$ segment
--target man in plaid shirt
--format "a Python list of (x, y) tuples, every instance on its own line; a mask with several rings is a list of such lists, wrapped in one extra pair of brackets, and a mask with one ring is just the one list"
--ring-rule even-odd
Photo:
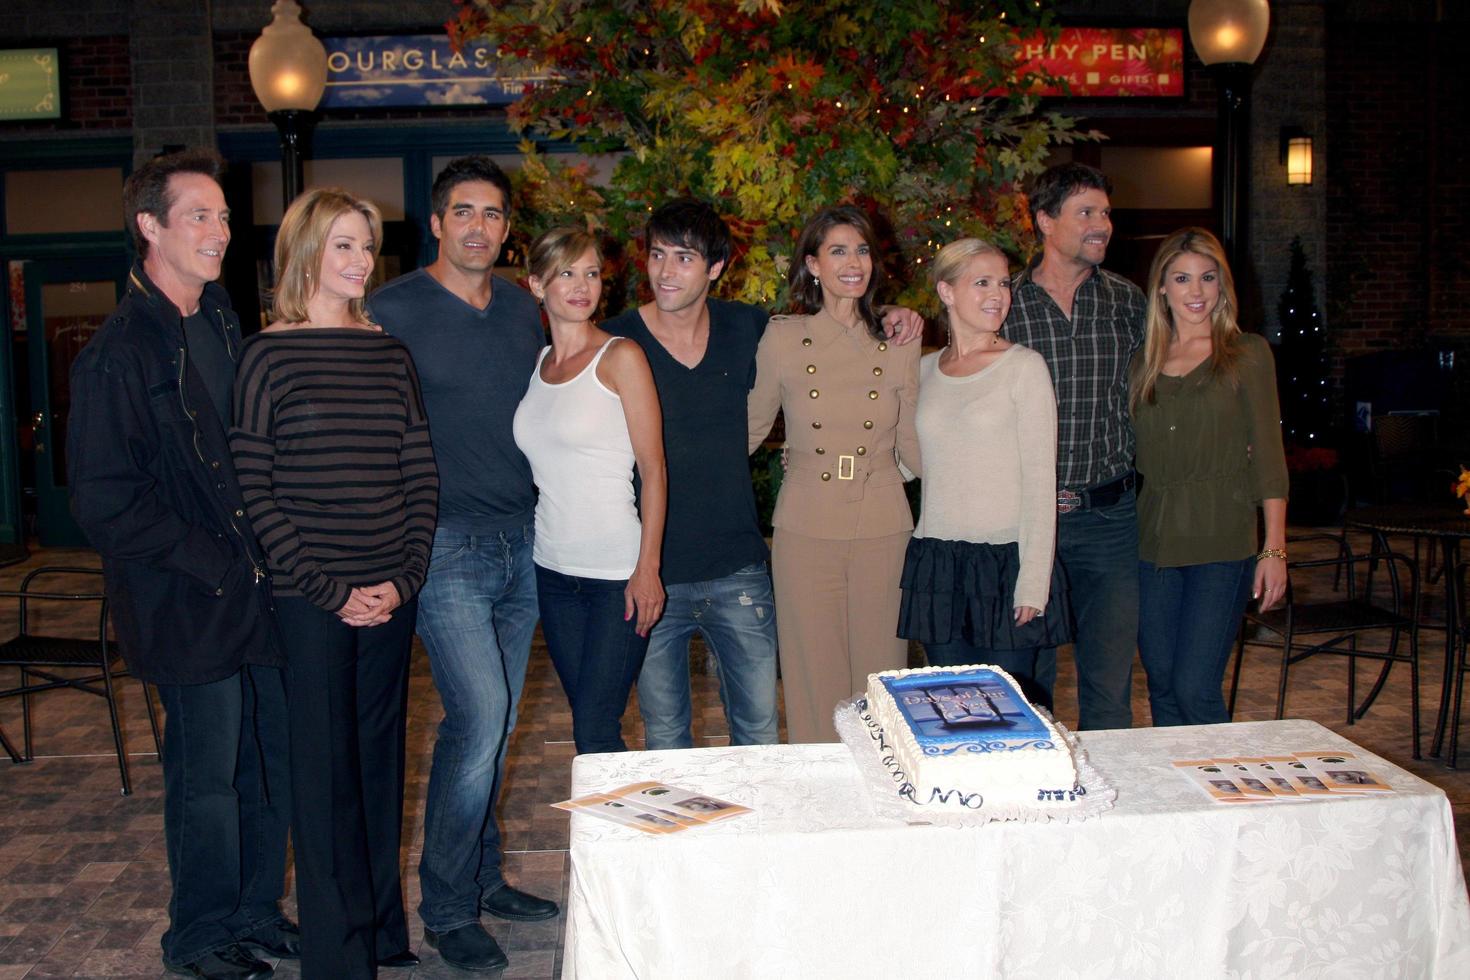
[[(1004, 330), (1007, 337), (1041, 353), (1049, 365), (1058, 401), (1057, 504), (1057, 555), (1068, 577), (1076, 621), (1075, 655), (1081, 730), (1131, 727), (1131, 674), (1138, 624), (1138, 564), (1133, 432), (1128, 411), (1128, 368), (1144, 334), (1145, 299), (1137, 285), (1100, 268), (1111, 234), (1110, 181), (1098, 170), (1072, 162), (1050, 168), (1038, 178), (1029, 196), (1033, 223), (1042, 241), (1042, 254), (1015, 281), (1012, 308)], [(1035, 678), (1049, 690), (1055, 678), (1055, 650), (1040, 653)]]

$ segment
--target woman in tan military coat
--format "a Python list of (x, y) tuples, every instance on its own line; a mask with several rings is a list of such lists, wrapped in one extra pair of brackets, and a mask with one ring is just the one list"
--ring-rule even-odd
[(867, 674), (906, 666), (907, 642), (895, 636), (900, 599), (899, 578), (913, 525), (899, 462), (916, 475), (921, 467), (914, 423), (920, 344), (896, 345), (885, 340), (874, 300), (882, 275), (870, 222), (857, 207), (826, 208), (807, 223), (799, 239), (788, 282), (792, 302), (809, 314), (772, 318), (758, 349), (756, 384), (748, 399), (751, 451), (766, 438), (779, 408), (784, 410), (788, 460), (774, 515), (773, 570), (788, 739), (792, 743), (834, 741), (833, 710), (837, 702), (866, 687)]

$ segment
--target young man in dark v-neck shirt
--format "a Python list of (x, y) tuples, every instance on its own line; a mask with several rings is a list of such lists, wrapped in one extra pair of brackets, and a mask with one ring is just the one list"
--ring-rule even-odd
[(654, 630), (639, 681), (639, 701), (648, 749), (685, 748), (692, 746), (689, 640), (699, 632), (715, 656), (732, 745), (771, 744), (778, 742), (774, 605), (766, 542), (759, 528), (746, 448), (746, 396), (754, 382), (756, 349), (769, 317), (767, 311), (745, 304), (709, 299), (708, 292), (726, 268), (733, 247), (727, 225), (708, 204), (688, 199), (667, 203), (655, 211), (646, 228), (647, 269), (654, 300), (601, 324), (610, 333), (634, 339), (644, 349), (654, 376), (664, 418), (665, 455), (670, 487), (661, 573), (667, 596), (664, 614)]
[[(661, 575), (667, 596), (664, 615), (653, 631), (638, 686), (647, 749), (684, 748), (692, 746), (688, 644), (696, 633), (703, 636), (717, 663), (721, 697), (733, 745), (773, 744), (779, 740), (776, 695), (777, 647), (768, 547), (759, 529), (748, 463), (746, 398), (755, 381), (755, 354), (770, 313), (749, 304), (711, 299), (708, 292), (726, 269), (734, 249), (727, 224), (709, 204), (691, 198), (665, 203), (652, 214), (645, 231), (649, 285), (654, 300), (602, 323), (603, 330), (638, 341), (647, 355), (661, 403), (669, 493)], [(922, 319), (910, 311), (895, 308), (885, 316), (891, 331), (902, 325), (898, 343), (914, 341), (922, 330)]]

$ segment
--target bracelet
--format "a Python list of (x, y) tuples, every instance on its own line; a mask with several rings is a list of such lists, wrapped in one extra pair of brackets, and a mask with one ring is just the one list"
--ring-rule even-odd
[(1288, 557), (1285, 549), (1265, 549), (1256, 556), (1257, 561), (1270, 558), (1278, 558), (1284, 560)]

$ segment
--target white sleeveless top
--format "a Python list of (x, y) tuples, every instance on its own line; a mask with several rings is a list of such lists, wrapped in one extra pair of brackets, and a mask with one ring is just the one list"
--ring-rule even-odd
[(526, 393), (516, 411), (513, 423), (514, 439), (529, 462), (539, 494), (535, 512), (534, 562), (546, 568), (571, 576), (600, 579), (629, 579), (639, 557), (641, 532), (633, 488), (634, 454), (620, 397), (597, 380), (597, 366), (611, 344), (622, 338), (612, 337), (576, 376), (562, 383), (547, 383), (541, 376), (541, 365), (551, 348), (546, 346), (539, 356)]

